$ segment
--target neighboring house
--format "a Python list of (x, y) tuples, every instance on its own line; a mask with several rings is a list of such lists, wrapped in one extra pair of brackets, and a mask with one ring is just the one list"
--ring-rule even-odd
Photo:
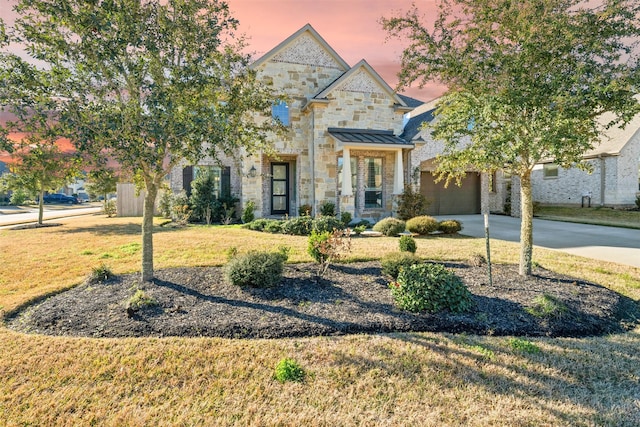
[(414, 110), (407, 114), (407, 122), (401, 137), (415, 143), (416, 149), (412, 151), (410, 158), (410, 166), (412, 181), (429, 203), (427, 213), (431, 215), (477, 214), (483, 212), (497, 212), (502, 213), (508, 210), (511, 193), (510, 181), (499, 171), (491, 175), (472, 170), (468, 170), (459, 187), (454, 181), (445, 187), (445, 181), (436, 182), (436, 157), (444, 151), (444, 142), (437, 141), (432, 138), (430, 128), (423, 129), (423, 123), (431, 123), (434, 119), (434, 113), (438, 99), (417, 106)]
[(172, 171), (170, 178), (172, 191), (190, 190), (190, 183), (202, 168), (211, 168), (219, 178), (219, 193), (237, 196), (243, 205), (250, 201), (256, 203), (256, 217), (274, 217), (297, 216), (302, 205), (310, 205), (315, 215), (324, 202), (335, 203), (338, 212), (348, 211), (356, 218), (376, 220), (393, 214), (397, 195), (401, 193), (409, 175), (408, 162), (414, 144), (400, 137), (403, 130), (403, 115), (412, 110), (364, 59), (351, 68), (310, 25), (306, 25), (252, 64), (261, 79), (272, 86), (275, 91), (286, 98), (286, 102), (274, 103), (273, 112), (289, 129), (284, 137), (272, 139), (274, 155), (259, 154), (239, 159), (221, 159), (220, 163), (206, 161), (194, 166), (185, 165)]
[[(613, 127), (603, 132), (599, 144), (583, 156), (583, 161), (590, 166), (591, 172), (575, 168), (563, 169), (554, 164), (552, 159), (537, 165), (532, 174), (532, 192), (533, 200), (544, 204), (563, 205), (583, 205), (618, 207), (633, 207), (640, 192), (640, 115), (637, 115), (624, 129)], [(602, 120), (603, 126), (611, 116), (606, 115)]]

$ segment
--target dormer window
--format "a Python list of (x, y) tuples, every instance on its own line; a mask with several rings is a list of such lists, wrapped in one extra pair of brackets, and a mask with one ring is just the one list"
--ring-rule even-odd
[(275, 102), (272, 107), (272, 117), (278, 120), (281, 124), (285, 126), (289, 126), (290, 124), (289, 112), (289, 108), (288, 104), (284, 101), (280, 100)]

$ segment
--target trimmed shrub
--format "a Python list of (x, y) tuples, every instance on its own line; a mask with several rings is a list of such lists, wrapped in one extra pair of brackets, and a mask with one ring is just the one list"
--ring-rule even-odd
[(251, 200), (249, 200), (246, 204), (243, 210), (241, 219), (244, 224), (246, 224), (252, 222), (255, 218), (254, 212), (255, 208), (255, 203)]
[(300, 206), (298, 212), (300, 217), (301, 216), (311, 216), (312, 212), (312, 206), (309, 204), (304, 204)]
[(344, 211), (341, 214), (340, 219), (344, 226), (347, 227), (348, 227), (352, 220), (352, 216), (350, 212)]
[(416, 241), (413, 237), (406, 235), (404, 235), (400, 237), (399, 242), (399, 248), (401, 252), (406, 252), (415, 253), (417, 249)]
[(320, 206), (320, 214), (323, 216), (328, 216), (335, 217), (336, 215), (335, 206), (336, 208), (335, 203), (327, 201), (324, 201)]
[(271, 233), (281, 233), (282, 231), (282, 227), (283, 221), (275, 219), (267, 219), (263, 229), (263, 231)]
[(422, 263), (422, 259), (410, 252), (396, 252), (385, 255), (381, 260), (382, 272), (396, 280), (401, 269), (407, 268), (413, 265)]
[(353, 232), (358, 236), (367, 229), (365, 225), (357, 225), (353, 227)]
[(405, 222), (399, 219), (391, 217), (389, 217), (381, 220), (374, 225), (373, 230), (381, 233), (387, 236), (392, 237), (397, 235), (405, 230)]
[(240, 286), (247, 286), (261, 288), (272, 287), (278, 284), (282, 276), (283, 265), (287, 258), (287, 254), (282, 251), (278, 252), (264, 252), (252, 251), (245, 254), (234, 257), (225, 265), (225, 276), (229, 283)]
[(305, 236), (310, 234), (311, 232), (313, 220), (310, 216), (301, 216), (296, 218), (292, 218), (283, 222), (281, 227), (284, 234)]
[(254, 231), (263, 231), (266, 225), (268, 224), (269, 220), (264, 218), (259, 218), (247, 224), (246, 225), (247, 228)]
[(445, 234), (453, 234), (457, 233), (462, 230), (462, 225), (460, 221), (454, 220), (444, 220), (438, 223), (438, 230)]
[(472, 304), (471, 294), (462, 282), (460, 278), (440, 264), (420, 264), (401, 269), (397, 281), (390, 285), (391, 291), (396, 304), (402, 309), (413, 312), (425, 312), (433, 313), (448, 310), (452, 312), (459, 312), (468, 310)]
[(307, 250), (310, 256), (318, 263), (323, 263), (326, 259), (326, 255), (322, 253), (321, 248), (329, 239), (331, 237), (331, 233), (328, 231), (318, 232), (313, 230), (310, 235), (308, 239), (308, 248)]
[(417, 216), (424, 215), (429, 205), (429, 203), (421, 193), (415, 191), (412, 185), (408, 184), (404, 188), (403, 193), (399, 196), (397, 216), (404, 221)]
[(344, 225), (341, 221), (334, 217), (328, 216), (323, 216), (313, 220), (312, 225), (312, 230), (318, 233), (327, 232), (333, 232), (334, 229), (340, 230), (344, 229)]
[(302, 382), (305, 378), (306, 374), (303, 368), (294, 360), (290, 358), (286, 358), (279, 361), (275, 368), (274, 378), (281, 383), (284, 383), (288, 381), (298, 382)]
[(438, 221), (434, 218), (430, 216), (419, 216), (410, 219), (406, 222), (407, 230), (413, 233), (420, 235), (426, 235), (430, 233), (434, 232), (438, 230)]

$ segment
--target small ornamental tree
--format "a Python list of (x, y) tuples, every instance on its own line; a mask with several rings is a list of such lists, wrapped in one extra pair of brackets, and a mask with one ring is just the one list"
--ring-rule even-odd
[(106, 167), (101, 168), (90, 171), (87, 176), (87, 182), (86, 187), (89, 192), (95, 195), (99, 195), (103, 197), (103, 203), (106, 209), (108, 198), (108, 194), (116, 192), (117, 188), (118, 177), (116, 173), (112, 168)]
[(439, 12), (433, 25), (427, 29), (415, 7), (404, 16), (381, 20), (390, 35), (406, 38), (408, 45), (403, 52), (400, 86), (437, 80), (449, 88), (438, 104), (432, 127), (433, 139), (445, 141), (444, 151), (437, 159), (439, 179), (459, 182), (469, 168), (485, 172), (503, 169), (520, 179), (521, 231), (520, 275), (530, 275), (532, 262), (532, 220), (531, 173), (535, 164), (549, 157), (562, 167), (581, 166), (582, 155), (594, 146), (604, 128), (627, 123), (640, 109), (634, 96), (638, 91), (640, 76), (637, 53), (640, 42), (640, 3), (634, 0), (604, 0), (597, 2), (578, 0), (441, 0)]
[[(56, 92), (55, 88), (58, 77), (50, 70), (38, 72), (15, 55), (0, 53), (0, 96), (0, 108), (8, 113), (12, 118), (0, 126), (0, 150), (9, 153), (11, 158), (10, 173), (6, 179), (8, 189), (25, 191), (32, 197), (39, 200), (38, 225), (43, 223), (43, 197), (45, 192), (55, 191), (79, 176), (81, 161), (80, 157), (72, 153), (62, 151), (60, 147), (65, 131), (59, 122), (58, 101), (54, 96)], [(0, 29), (0, 46), (2, 46), (4, 33)]]
[[(18, 16), (11, 32), (14, 42), (22, 42), (34, 58), (45, 64), (41, 67), (2, 67), (5, 74), (20, 76), (23, 72), (51, 75), (61, 123), (77, 149), (96, 158), (112, 157), (121, 165), (123, 172), (135, 177), (144, 193), (142, 236), (142, 281), (153, 279), (153, 217), (156, 197), (165, 177), (173, 167), (184, 161), (194, 163), (206, 156), (216, 159), (220, 153), (235, 156), (269, 147), (265, 142), (269, 133), (280, 130), (282, 126), (268, 119), (275, 96), (256, 79), (256, 71), (248, 66), (250, 58), (242, 53), (246, 46), (243, 37), (236, 33), (238, 22), (230, 14), (228, 4), (220, 0), (127, 0), (105, 1), (63, 0), (18, 0), (15, 10)], [(14, 57), (14, 62), (21, 63), (20, 58)], [(12, 103), (21, 102), (18, 96)]]

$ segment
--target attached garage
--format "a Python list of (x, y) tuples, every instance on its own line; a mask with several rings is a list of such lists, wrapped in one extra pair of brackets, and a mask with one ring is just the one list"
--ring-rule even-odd
[(450, 215), (477, 214), (481, 212), (481, 181), (479, 173), (470, 172), (462, 179), (461, 186), (456, 185), (454, 181), (445, 188), (443, 181), (436, 183), (433, 172), (423, 171), (421, 174), (420, 191), (430, 203), (427, 211), (429, 215)]

